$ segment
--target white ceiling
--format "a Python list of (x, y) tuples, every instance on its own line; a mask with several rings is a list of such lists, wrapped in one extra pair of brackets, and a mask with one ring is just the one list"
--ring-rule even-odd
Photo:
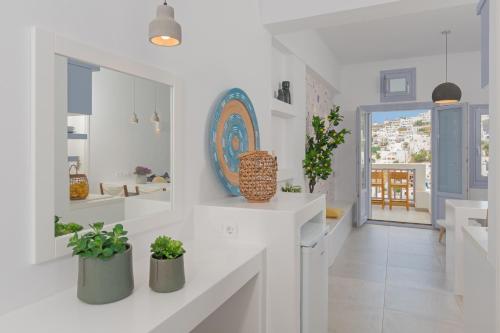
[[(349, 64), (383, 60), (387, 59), (404, 58), (440, 54), (444, 53), (444, 38), (440, 32), (448, 29), (452, 31), (449, 37), (449, 53), (475, 51), (480, 49), (480, 20), (475, 11), (475, 5), (470, 4), (385, 18), (328, 27), (318, 29), (321, 36), (341, 63)], [(353, 11), (350, 15), (357, 15)]]

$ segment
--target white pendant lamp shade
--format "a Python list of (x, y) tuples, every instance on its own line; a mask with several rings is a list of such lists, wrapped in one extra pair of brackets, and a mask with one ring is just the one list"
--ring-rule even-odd
[(170, 47), (180, 45), (182, 41), (182, 30), (180, 24), (175, 21), (174, 14), (174, 9), (165, 2), (163, 5), (158, 6), (157, 11), (157, 17), (150, 23), (149, 28), (149, 38), (150, 42), (156, 45), (161, 46)]

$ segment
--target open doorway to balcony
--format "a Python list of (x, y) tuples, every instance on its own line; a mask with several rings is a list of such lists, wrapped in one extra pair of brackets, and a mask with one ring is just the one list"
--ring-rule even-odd
[(369, 142), (371, 143), (369, 164), (370, 180), (370, 206), (368, 219), (376, 221), (398, 222), (425, 225), (431, 225), (431, 200), (432, 126), (431, 108), (417, 108), (419, 109), (376, 111), (370, 112)]

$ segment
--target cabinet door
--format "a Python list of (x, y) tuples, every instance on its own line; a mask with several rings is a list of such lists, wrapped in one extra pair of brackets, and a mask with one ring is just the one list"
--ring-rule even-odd
[(68, 59), (68, 113), (87, 115), (92, 115), (92, 73), (98, 70), (98, 67), (71, 59)]

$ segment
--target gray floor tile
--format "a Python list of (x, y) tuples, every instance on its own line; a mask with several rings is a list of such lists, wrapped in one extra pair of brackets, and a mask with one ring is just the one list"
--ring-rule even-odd
[(385, 284), (355, 279), (352, 279), (330, 276), (329, 281), (329, 299), (334, 302), (341, 302), (345, 303), (378, 307), (382, 307), (384, 303), (384, 296)]
[(380, 307), (375, 307), (339, 302), (330, 302), (329, 307), (329, 333), (376, 333), (382, 331), (383, 309)]
[(451, 293), (452, 289), (452, 285), (448, 280), (445, 272), (438, 272), (396, 267), (387, 267), (387, 284), (390, 285), (404, 287), (411, 287), (421, 289), (425, 289)]
[(447, 293), (411, 288), (388, 285), (386, 289), (385, 302), (385, 308), (391, 310), (399, 311), (425, 317), (431, 319), (458, 322), (462, 322), (462, 314), (454, 295)]
[(383, 333), (463, 333), (464, 331), (462, 325), (457, 323), (431, 320), (426, 318), (410, 314), (386, 309), (384, 310), (383, 329)]
[(386, 278), (386, 265), (368, 264), (366, 262), (354, 261), (349, 260), (342, 258), (337, 258), (334, 264), (330, 270), (330, 276), (363, 280), (375, 282), (384, 283)]
[(444, 268), (441, 264), (437, 256), (420, 255), (414, 254), (409, 254), (394, 252), (389, 251), (388, 256), (388, 266), (391, 267), (409, 268), (412, 269), (434, 271), (439, 272), (443, 272)]

